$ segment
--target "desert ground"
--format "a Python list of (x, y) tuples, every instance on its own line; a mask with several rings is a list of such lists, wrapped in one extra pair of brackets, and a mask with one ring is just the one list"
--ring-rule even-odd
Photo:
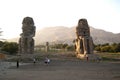
[(16, 63), (10, 62), (3, 62), (1, 63), (7, 66), (4, 66), (4, 70), (1, 66), (0, 68), (1, 68), (0, 76), (0, 80), (120, 80), (120, 62), (108, 62), (100, 61), (102, 62), (91, 61), (81, 60), (74, 58), (67, 58), (60, 56), (62, 57), (56, 58), (58, 57), (50, 58), (51, 60), (50, 64), (46, 64), (45, 65), (44, 60), (37, 61), (35, 64), (33, 62), (25, 63), (20, 63), (20, 64), (19, 68), (16, 67)]

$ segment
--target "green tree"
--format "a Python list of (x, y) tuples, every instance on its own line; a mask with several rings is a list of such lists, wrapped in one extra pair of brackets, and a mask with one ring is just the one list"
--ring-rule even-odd
[[(2, 34), (3, 30), (2, 32), (0, 27), (0, 36), (2, 36)], [(0, 38), (0, 41), (3, 41), (7, 39)]]
[(120, 51), (120, 43), (118, 43), (117, 50), (119, 53)]
[(74, 45), (70, 45), (66, 47), (68, 51), (75, 51), (75, 46)]
[(0, 46), (1, 48), (4, 44), (4, 42), (0, 41)]
[(101, 47), (100, 46), (96, 46), (95, 49), (97, 51), (101, 51)]
[(111, 46), (112, 52), (120, 52), (120, 43), (116, 44), (118, 43), (113, 43)]
[(62, 45), (62, 48), (65, 49), (67, 48), (68, 44), (66, 43)]
[(59, 43), (61, 44), (56, 44), (53, 46), (57, 49), (64, 49), (69, 45), (65, 43), (66, 44)]
[(12, 55), (12, 54), (16, 54), (18, 51), (18, 44), (15, 42), (5, 42), (3, 46), (1, 48), (2, 51), (5, 51)]
[(99, 45), (94, 45), (94, 49), (97, 51), (101, 51), (101, 44), (97, 44)]
[(106, 44), (102, 44), (101, 46), (109, 46), (109, 43), (104, 43)]
[(105, 46), (101, 47), (101, 51), (104, 52), (110, 52), (111, 48), (109, 45), (107, 46)]

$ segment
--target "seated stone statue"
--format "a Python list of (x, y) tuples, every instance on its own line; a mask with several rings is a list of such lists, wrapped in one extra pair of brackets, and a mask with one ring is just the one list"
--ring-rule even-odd
[(35, 36), (35, 28), (33, 19), (30, 17), (26, 17), (23, 19), (22, 26), (22, 33), (19, 35), (21, 36), (19, 40), (19, 53), (28, 54), (28, 53), (31, 54), (34, 52), (34, 41), (33, 37)]
[(91, 36), (90, 35), (90, 30), (86, 19), (80, 19), (78, 22), (78, 24), (76, 28), (76, 34), (77, 38), (75, 42), (76, 48), (76, 55), (82, 55), (82, 57), (86, 55), (86, 54), (90, 54), (93, 53), (93, 41)]

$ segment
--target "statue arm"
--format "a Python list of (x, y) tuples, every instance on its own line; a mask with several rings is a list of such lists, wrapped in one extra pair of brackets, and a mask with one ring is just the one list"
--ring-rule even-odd
[(34, 37), (35, 36), (36, 28), (34, 25), (31, 36)]

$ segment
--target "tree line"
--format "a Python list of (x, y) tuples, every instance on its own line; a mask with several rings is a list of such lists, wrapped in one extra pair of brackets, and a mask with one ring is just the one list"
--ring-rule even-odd
[[(103, 44), (99, 44), (95, 45), (94, 43), (94, 49), (95, 51), (104, 52), (112, 52), (117, 53), (115, 52), (120, 52), (120, 43), (114, 43), (112, 44), (107, 43)], [(18, 43), (14, 42), (6, 42), (0, 41), (0, 52), (5, 52), (7, 54), (14, 55), (18, 53)], [(55, 44), (49, 47), (51, 47), (57, 49), (61, 49), (69, 51), (75, 51), (75, 46), (73, 45), (68, 45), (67, 43), (63, 44), (61, 43), (59, 44)]]
[(95, 45), (94, 50), (102, 52), (112, 52), (117, 53), (115, 52), (120, 52), (120, 43), (114, 43), (112, 44), (107, 43), (103, 44), (94, 45), (94, 47)]
[(74, 51), (75, 50), (75, 46), (74, 45), (70, 45), (66, 43), (62, 44), (64, 43), (59, 43), (61, 44), (56, 44), (52, 45), (52, 48), (61, 49), (69, 51)]

